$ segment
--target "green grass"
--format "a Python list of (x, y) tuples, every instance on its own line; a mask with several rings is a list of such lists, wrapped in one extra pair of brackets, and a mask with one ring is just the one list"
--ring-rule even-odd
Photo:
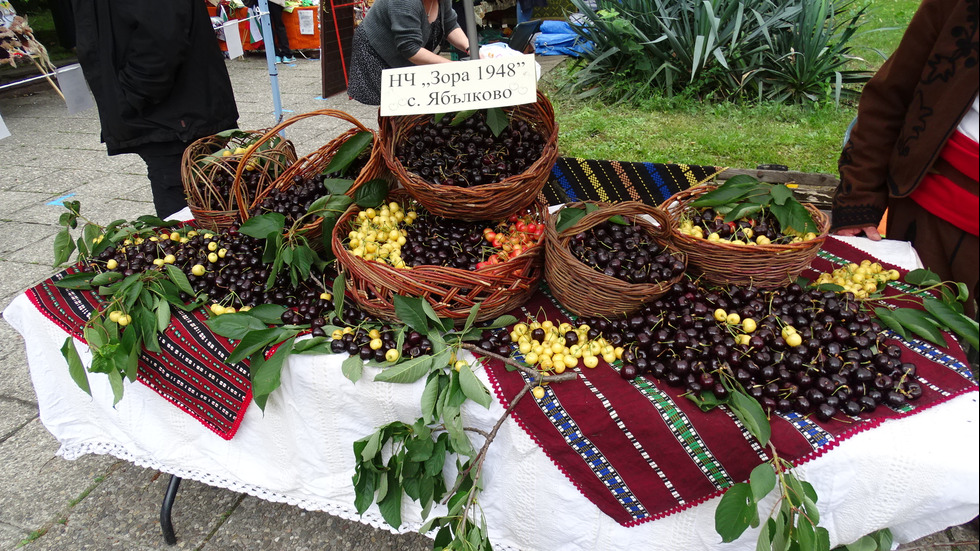
[[(544, 86), (553, 102), (559, 127), (559, 151), (564, 156), (625, 161), (670, 162), (749, 168), (764, 164), (783, 164), (792, 170), (836, 174), (842, 138), (847, 126), (856, 113), (856, 104), (812, 106), (749, 105), (725, 103), (705, 103), (683, 98), (653, 98), (640, 105), (608, 105), (594, 101), (576, 101), (557, 91), (568, 71), (557, 68), (546, 76)], [(885, 60), (878, 52), (888, 55), (895, 49), (907, 24), (919, 4), (918, 0), (873, 0), (864, 32), (853, 41), (855, 52), (863, 58), (854, 62), (856, 68), (874, 70)]]

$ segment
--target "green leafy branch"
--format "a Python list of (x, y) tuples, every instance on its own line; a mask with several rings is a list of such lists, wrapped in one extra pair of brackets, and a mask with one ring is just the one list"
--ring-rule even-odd
[[(698, 396), (689, 396), (702, 410), (707, 411), (724, 403), (759, 443), (769, 449), (770, 459), (754, 468), (747, 482), (736, 483), (726, 490), (715, 511), (715, 529), (725, 542), (735, 541), (750, 527), (761, 527), (756, 549), (773, 551), (792, 549), (815, 551), (830, 551), (829, 532), (819, 525), (819, 512), (816, 505), (817, 495), (811, 484), (797, 478), (793, 470), (793, 465), (780, 457), (770, 439), (771, 427), (767, 416), (761, 405), (744, 390), (727, 367), (719, 370), (720, 379), (729, 392), (727, 398), (719, 399), (711, 391), (704, 391)], [(777, 500), (763, 523), (760, 514), (760, 505), (775, 489)]]
[[(215, 134), (215, 138), (225, 139), (228, 144), (237, 139), (241, 145), (232, 150), (230, 144), (211, 153), (197, 157), (194, 161), (197, 166), (204, 168), (213, 163), (226, 162), (231, 158), (237, 161), (241, 159), (243, 154), (254, 149), (259, 152), (271, 149), (279, 145), (283, 140), (282, 136), (276, 135), (260, 144), (256, 148), (254, 144), (264, 136), (252, 132), (239, 129), (231, 129)], [(262, 168), (268, 161), (263, 155), (256, 155), (251, 158), (251, 162), (258, 168)]]
[[(722, 405), (726, 406), (760, 444), (768, 448), (770, 459), (753, 468), (747, 482), (739, 482), (728, 488), (719, 503), (715, 513), (715, 529), (725, 543), (737, 540), (749, 527), (760, 528), (756, 547), (757, 551), (830, 551), (829, 531), (819, 525), (820, 515), (817, 507), (818, 495), (811, 484), (796, 477), (792, 463), (780, 457), (771, 440), (771, 427), (768, 417), (759, 402), (750, 396), (726, 366), (719, 371), (720, 380), (729, 392), (726, 398), (720, 399), (710, 391), (704, 391), (699, 395), (687, 395), (705, 412)], [(840, 548), (849, 551), (884, 551), (891, 548), (891, 533), (887, 528)], [(775, 491), (776, 500), (764, 518), (763, 501)]]
[[(396, 527), (401, 524), (401, 503), (404, 494), (421, 504), (424, 518), (429, 516), (435, 503), (446, 504), (447, 512), (426, 522), (423, 532), (437, 528), (436, 549), (490, 549), (490, 542), (478, 498), (482, 489), (481, 472), (490, 444), (511, 411), (533, 386), (574, 379), (574, 373), (547, 376), (514, 360), (483, 350), (470, 342), (479, 339), (483, 331), (507, 326), (517, 322), (513, 316), (503, 316), (481, 327), (475, 323), (480, 305), (475, 305), (459, 329), (451, 319), (440, 318), (430, 304), (421, 298), (394, 296), (395, 315), (404, 324), (397, 332), (397, 349), (401, 350), (407, 328), (418, 332), (432, 343), (432, 353), (412, 358), (401, 357), (391, 362), (366, 362), (382, 370), (374, 376), (374, 382), (411, 383), (426, 378), (421, 400), (421, 417), (412, 423), (394, 422), (355, 442), (355, 506), (362, 513), (375, 502), (387, 523)], [(283, 307), (263, 305), (248, 311), (218, 316), (208, 322), (214, 333), (239, 341), (227, 362), (250, 358), (253, 398), (264, 409), (269, 396), (279, 386), (282, 368), (291, 353), (330, 353), (329, 339), (322, 337), (296, 341), (305, 326), (277, 326)], [(506, 362), (510, 366), (532, 375), (489, 432), (463, 425), (462, 406), (468, 399), (489, 408), (493, 397), (466, 361), (456, 359), (462, 348)], [(365, 361), (355, 354), (342, 361), (342, 374), (356, 384), (362, 377)], [(456, 456), (457, 478), (449, 491), (442, 471), (450, 454)], [(340, 275), (333, 284), (334, 297), (343, 297), (344, 280)], [(484, 437), (483, 445), (477, 451), (470, 439), (472, 432)], [(343, 302), (334, 300), (337, 308), (330, 319), (339, 320)], [(329, 334), (340, 327), (329, 325), (323, 328)], [(273, 346), (277, 349), (270, 355), (266, 352)], [(371, 321), (364, 326), (381, 324)]]
[[(141, 216), (134, 221), (116, 220), (106, 226), (102, 226), (82, 216), (79, 201), (65, 201), (64, 205), (68, 212), (62, 213), (58, 221), (62, 228), (56, 235), (54, 243), (54, 267), (63, 266), (68, 263), (72, 255), (77, 252), (77, 260), (82, 261), (97, 256), (105, 250), (117, 246), (126, 240), (155, 235), (160, 228), (176, 226), (178, 222), (162, 220), (155, 216)], [(80, 234), (77, 238), (73, 238), (72, 231), (78, 228), (79, 221), (83, 222)]]
[[(186, 277), (178, 268), (168, 264), (159, 269), (143, 271), (124, 277), (117, 272), (82, 272), (69, 275), (56, 282), (56, 286), (82, 290), (95, 290), (106, 299), (81, 328), (92, 354), (92, 361), (88, 371), (94, 373), (106, 373), (114, 393), (114, 406), (123, 396), (123, 377), (135, 382), (140, 352), (144, 348), (151, 352), (161, 352), (158, 337), (170, 324), (172, 306), (187, 311), (200, 307), (208, 298), (203, 294), (186, 303), (181, 296), (182, 292), (193, 297), (195, 294)], [(79, 387), (91, 394), (86, 372), (80, 360), (73, 338), (69, 335), (61, 350), (68, 363), (70, 375)]]
[[(584, 208), (577, 208), (567, 207), (560, 210), (556, 224), (556, 231), (560, 233), (572, 226), (580, 220), (587, 214), (594, 212), (599, 209), (599, 206), (593, 203), (585, 203)], [(621, 225), (630, 225), (622, 215), (614, 215), (608, 219), (609, 222)]]
[[(308, 329), (309, 325), (281, 325), (281, 317), (286, 308), (276, 304), (261, 304), (249, 310), (212, 317), (207, 323), (210, 329), (217, 334), (238, 342), (225, 362), (231, 364), (248, 359), (253, 400), (264, 411), (269, 397), (280, 386), (282, 369), (289, 357), (294, 353), (329, 352), (329, 348), (322, 346), (324, 339), (320, 337), (304, 341), (296, 342), (297, 335)], [(273, 354), (267, 357), (266, 351), (271, 347), (277, 347)], [(326, 329), (333, 330), (334, 326), (325, 326)]]
[[(135, 381), (141, 349), (160, 353), (158, 335), (169, 326), (173, 306), (187, 312), (199, 307), (207, 299), (206, 295), (197, 296), (184, 273), (174, 265), (164, 264), (127, 276), (115, 271), (102, 271), (104, 264), (92, 263), (86, 270), (66, 275), (54, 284), (63, 288), (94, 291), (104, 299), (80, 329), (92, 355), (91, 365), (85, 370), (72, 336), (67, 337), (60, 351), (68, 363), (70, 376), (81, 389), (91, 395), (87, 372), (108, 375), (114, 398), (114, 406), (123, 397), (123, 378)], [(157, 235), (161, 227), (174, 226), (152, 216), (139, 217), (136, 221), (117, 220), (104, 227), (81, 216), (79, 201), (65, 202), (67, 212), (62, 214), (58, 222), (63, 226), (54, 243), (55, 265), (64, 265), (76, 251), (80, 262), (89, 261), (111, 247), (136, 240)], [(77, 229), (79, 220), (85, 221), (78, 240), (72, 239), (71, 230)]]
[[(533, 386), (574, 379), (574, 373), (546, 376), (511, 359), (483, 350), (467, 341), (478, 339), (484, 330), (504, 327), (517, 321), (511, 316), (504, 316), (483, 327), (475, 326), (479, 305), (475, 305), (461, 328), (457, 330), (452, 320), (440, 318), (429, 304), (422, 299), (396, 296), (394, 300), (396, 316), (408, 327), (426, 336), (433, 344), (433, 354), (388, 364), (373, 380), (411, 384), (426, 376), (421, 402), (422, 416), (412, 425), (398, 422), (387, 425), (353, 445), (357, 462), (354, 479), (357, 509), (362, 513), (375, 501), (387, 523), (397, 527), (401, 522), (401, 498), (403, 493), (422, 504), (424, 518), (428, 516), (434, 503), (440, 501), (448, 506), (447, 514), (428, 520), (422, 528), (423, 533), (438, 527), (434, 549), (491, 549), (486, 524), (479, 506), (478, 496), (482, 488), (481, 473), (486, 454), (499, 429), (514, 408)], [(509, 365), (533, 374), (489, 432), (464, 426), (460, 408), (468, 398), (488, 408), (491, 402), (490, 392), (477, 377), (467, 362), (456, 359), (460, 349), (466, 349), (504, 361)], [(457, 478), (452, 488), (446, 492), (442, 471), (446, 454), (457, 455)], [(484, 444), (476, 451), (467, 433), (477, 433), (484, 437)], [(353, 357), (344, 362), (361, 361)], [(349, 377), (356, 374), (344, 371)]]
[(724, 221), (728, 223), (747, 217), (752, 217), (767, 210), (775, 217), (784, 233), (790, 228), (801, 235), (819, 231), (810, 212), (796, 199), (791, 189), (785, 185), (761, 182), (751, 176), (740, 174), (727, 180), (715, 189), (704, 194), (691, 202), (691, 206), (697, 208), (712, 208), (717, 212), (725, 215)]
[[(902, 307), (890, 308), (883, 304), (874, 308), (873, 313), (882, 323), (897, 334), (904, 340), (909, 340), (910, 335), (915, 335), (944, 348), (948, 346), (942, 332), (954, 333), (975, 349), (979, 348), (980, 326), (976, 320), (971, 318), (964, 313), (964, 303), (969, 299), (969, 290), (963, 282), (942, 281), (936, 273), (926, 269), (919, 269), (908, 272), (905, 277), (905, 282), (919, 288), (911, 292), (891, 297), (887, 297), (889, 301), (904, 300), (921, 304), (924, 309)], [(876, 295), (866, 300), (881, 302), (884, 296)]]
[[(245, 235), (266, 240), (262, 262), (270, 265), (270, 271), (266, 284), (266, 289), (272, 288), (281, 270), (287, 270), (293, 286), (309, 278), (312, 269), (322, 270), (328, 262), (335, 258), (332, 249), (331, 235), (339, 218), (353, 202), (364, 208), (378, 206), (384, 201), (388, 190), (388, 183), (380, 178), (366, 182), (356, 190), (353, 198), (341, 192), (324, 195), (312, 203), (305, 214), (299, 217), (287, 228), (285, 215), (273, 212), (256, 216), (244, 221), (238, 230)], [(319, 255), (307, 235), (309, 222), (320, 218), (320, 250), (324, 252)]]

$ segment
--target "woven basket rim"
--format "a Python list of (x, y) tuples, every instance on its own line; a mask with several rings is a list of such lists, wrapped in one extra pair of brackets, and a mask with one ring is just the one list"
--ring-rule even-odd
[[(674, 228), (672, 240), (677, 248), (688, 253), (689, 266), (713, 283), (724, 284), (750, 284), (762, 287), (774, 287), (784, 285), (796, 278), (813, 261), (829, 234), (830, 218), (810, 203), (802, 203), (814, 218), (821, 232), (814, 239), (786, 244), (752, 245), (743, 244), (739, 245), (722, 241), (711, 241), (682, 234), (678, 228)], [(676, 225), (687, 210), (689, 204), (699, 196), (718, 187), (710, 184), (703, 184), (676, 193), (661, 204)]]
[[(602, 315), (628, 313), (636, 310), (646, 303), (666, 294), (672, 286), (683, 278), (687, 267), (687, 255), (673, 246), (670, 237), (670, 220), (659, 208), (639, 202), (625, 202), (611, 203), (595, 201), (581, 201), (566, 204), (553, 214), (546, 230), (546, 254), (545, 277), (554, 296), (567, 308), (580, 315)], [(671, 279), (652, 283), (632, 283), (602, 273), (578, 259), (570, 250), (569, 242), (575, 235), (593, 228), (614, 215), (627, 216), (670, 255), (681, 260), (686, 269)], [(587, 204), (595, 204), (600, 208), (584, 216), (574, 224), (561, 232), (557, 232), (557, 224), (561, 211), (567, 208), (582, 208)], [(652, 216), (659, 226), (644, 218), (644, 214)], [(573, 291), (586, 288), (586, 292)]]
[[(674, 239), (685, 243), (696, 244), (703, 243), (709, 246), (734, 251), (755, 250), (777, 254), (800, 248), (801, 244), (812, 243), (818, 241), (823, 242), (829, 234), (830, 224), (829, 217), (810, 203), (801, 203), (814, 217), (814, 221), (819, 227), (820, 231), (814, 239), (789, 244), (745, 245), (736, 245), (721, 241), (713, 242), (681, 234), (678, 229), (674, 229)], [(664, 211), (670, 215), (675, 225), (679, 225), (679, 219), (684, 213), (688, 205), (699, 196), (718, 187), (711, 184), (701, 184), (674, 194), (661, 204)], [(691, 197), (680, 198), (688, 193)]]
[[(543, 243), (505, 262), (473, 270), (467, 270), (445, 266), (423, 265), (407, 269), (399, 269), (382, 262), (365, 260), (351, 254), (343, 245), (348, 228), (360, 209), (353, 203), (336, 223), (331, 237), (339, 269), (344, 275), (347, 291), (361, 307), (376, 315), (389, 318), (394, 315), (393, 304), (380, 297), (373, 299), (357, 292), (358, 282), (364, 285), (387, 276), (396, 280), (401, 288), (384, 288), (393, 294), (402, 294), (406, 287), (427, 288), (433, 294), (459, 297), (464, 303), (457, 308), (447, 302), (435, 303), (434, 307), (453, 319), (468, 317), (471, 306), (466, 306), (465, 302), (473, 302), (473, 297), (489, 293), (490, 297), (479, 301), (487, 308), (481, 308), (478, 320), (488, 319), (520, 305), (510, 302), (526, 300), (537, 287), (537, 283), (543, 276)], [(415, 200), (403, 189), (391, 190), (387, 200)], [(542, 217), (547, 218), (547, 207), (543, 195), (539, 195), (536, 205)], [(446, 280), (455, 280), (456, 285), (441, 287)], [(494, 304), (487, 304), (491, 298), (495, 299)]]
[[(538, 102), (512, 107), (512, 113), (539, 121), (547, 126), (547, 132), (542, 134), (545, 140), (541, 155), (522, 172), (497, 181), (474, 186), (450, 186), (430, 183), (414, 173), (408, 171), (395, 154), (396, 136), (401, 137), (405, 128), (410, 129), (428, 120), (431, 115), (412, 115), (401, 117), (386, 117), (381, 119), (381, 149), (385, 162), (400, 184), (417, 200), (430, 211), (440, 215), (469, 220), (489, 220), (500, 217), (501, 212), (518, 210), (533, 203), (544, 187), (558, 154), (557, 142), (558, 130), (551, 103), (542, 92), (537, 91)], [(513, 204), (506, 203), (509, 198)]]
[[(368, 167), (379, 146), (379, 136), (377, 132), (365, 126), (356, 118), (346, 112), (330, 109), (321, 109), (293, 116), (271, 128), (256, 142), (256, 146), (269, 140), (287, 128), (305, 119), (321, 116), (329, 116), (351, 124), (351, 128), (345, 130), (320, 147), (298, 159), (269, 185), (258, 191), (248, 205), (239, 200), (237, 205), (242, 221), (251, 217), (251, 211), (261, 199), (268, 197), (274, 190), (286, 190), (293, 186), (292, 177), (299, 173), (314, 169), (319, 170), (329, 164), (338, 149), (349, 139), (359, 132), (367, 132), (371, 134), (372, 144), (369, 160), (364, 170), (355, 179), (347, 195), (352, 196), (356, 189), (366, 181), (361, 175)], [(239, 175), (247, 159), (247, 154), (239, 166)], [(311, 222), (303, 227), (311, 226), (317, 222)]]

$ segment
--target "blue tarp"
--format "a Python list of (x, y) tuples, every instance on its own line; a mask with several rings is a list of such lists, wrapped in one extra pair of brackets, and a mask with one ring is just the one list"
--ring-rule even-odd
[(558, 21), (544, 20), (534, 41), (535, 53), (539, 55), (568, 55), (577, 57), (592, 48), (592, 43), (583, 39), (575, 32), (567, 21)]

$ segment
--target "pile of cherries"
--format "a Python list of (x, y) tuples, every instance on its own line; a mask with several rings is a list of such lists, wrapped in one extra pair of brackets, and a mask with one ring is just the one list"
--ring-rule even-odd
[[(280, 304), (289, 308), (283, 316), (284, 323), (309, 323), (334, 310), (333, 301), (313, 279), (301, 282), (298, 286), (293, 286), (286, 271), (280, 271), (271, 289), (265, 289), (270, 272), (269, 265), (262, 263), (263, 249), (262, 241), (237, 232), (219, 233), (199, 231), (169, 233), (165, 229), (161, 234), (141, 239), (130, 240), (115, 248), (106, 248), (89, 267), (103, 271), (114, 271), (126, 276), (158, 267), (164, 263), (173, 265), (184, 273), (196, 293), (206, 293), (212, 302), (233, 307), (251, 307), (266, 303)], [(353, 309), (346, 316), (355, 320), (363, 319), (364, 315)], [(335, 274), (322, 274), (322, 280), (331, 281)], [(190, 296), (182, 293), (182, 299), (191, 300)]]
[[(223, 205), (228, 205), (232, 203), (235, 174), (239, 161), (226, 159), (225, 170), (216, 170), (211, 178), (212, 187), (201, 189), (202, 194)], [(247, 170), (242, 172), (241, 184), (244, 188), (244, 194), (247, 198), (255, 195), (262, 178), (262, 172), (257, 170)]]
[(403, 141), (396, 146), (396, 156), (406, 169), (433, 184), (466, 187), (493, 183), (523, 172), (541, 157), (547, 139), (528, 122), (514, 118), (499, 136), (494, 136), (490, 128), (486, 123), (484, 111), (477, 111), (458, 125), (450, 124), (456, 114), (448, 113), (437, 123), (434, 116), (427, 124), (420, 124), (411, 129)]
[(407, 228), (406, 244), (401, 249), (402, 258), (408, 266), (432, 265), (452, 267), (467, 270), (476, 270), (477, 264), (485, 260), (483, 223), (457, 220), (432, 215), (420, 210), (420, 216)]
[(657, 243), (639, 226), (604, 221), (596, 226), (572, 237), (569, 244), (572, 254), (583, 263), (604, 274), (633, 284), (655, 283), (661, 281), (670, 281), (680, 276), (685, 270), (684, 262), (672, 256), (668, 250)]
[(324, 185), (324, 180), (346, 177), (359, 174), (367, 163), (369, 153), (362, 153), (342, 172), (335, 172), (305, 175), (297, 174), (293, 176), (291, 185), (284, 189), (274, 189), (250, 214), (254, 216), (270, 212), (277, 212), (285, 215), (287, 224), (294, 222), (307, 213), (312, 203), (329, 192)]
[(301, 175), (294, 175), (291, 186), (283, 190), (275, 190), (271, 193), (251, 212), (252, 216), (273, 212), (284, 214), (287, 224), (294, 222), (305, 214), (313, 202), (327, 193), (323, 185), (324, 176), (316, 175), (305, 177)]
[[(672, 286), (671, 292), (633, 314), (615, 319), (589, 318), (579, 320), (590, 325), (590, 337), (602, 335), (614, 345), (625, 346), (621, 376), (627, 380), (646, 374), (695, 394), (708, 390), (722, 400), (730, 393), (721, 378), (729, 375), (769, 411), (814, 414), (823, 422), (841, 413), (852, 417), (882, 405), (899, 408), (922, 395), (922, 385), (916, 380), (916, 365), (901, 360), (901, 348), (884, 340), (881, 327), (850, 295), (803, 288), (796, 284), (770, 291), (734, 286), (724, 289), (703, 289), (687, 278)], [(800, 345), (790, 346), (784, 336), (787, 325), (802, 337)], [(715, 314), (719, 309), (729, 315), (721, 322)], [(745, 319), (754, 321), (746, 327)]]
[(716, 233), (721, 240), (740, 240), (744, 242), (753, 241), (764, 235), (773, 244), (789, 244), (795, 236), (783, 233), (781, 226), (778, 221), (768, 210), (764, 210), (752, 219), (742, 219), (732, 222), (724, 222), (725, 217), (709, 207), (689, 212), (688, 217), (694, 226), (700, 226), (705, 236)]
[[(330, 344), (332, 353), (346, 353), (351, 356), (357, 356), (364, 361), (371, 360), (378, 362), (395, 361), (400, 358), (413, 358), (432, 353), (432, 342), (419, 332), (410, 330), (405, 333), (402, 346), (398, 350), (397, 333), (388, 325), (384, 325), (379, 329), (367, 329), (363, 327), (350, 327), (345, 330), (338, 330)], [(325, 336), (323, 330), (314, 325), (312, 336)]]

